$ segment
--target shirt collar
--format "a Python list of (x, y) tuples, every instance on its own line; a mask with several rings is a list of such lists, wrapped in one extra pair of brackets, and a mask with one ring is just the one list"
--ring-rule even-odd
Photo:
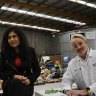
[[(87, 55), (87, 59), (89, 57), (92, 57), (92, 49), (88, 49), (87, 53), (86, 57)], [(77, 60), (80, 60), (81, 58), (78, 54), (77, 56)]]

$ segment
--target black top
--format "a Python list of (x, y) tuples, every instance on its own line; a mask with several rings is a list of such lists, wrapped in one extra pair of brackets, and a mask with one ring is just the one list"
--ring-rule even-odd
[(18, 57), (17, 56), (16, 52), (13, 56), (10, 57), (4, 54), (4, 52), (1, 52), (0, 61), (0, 79), (4, 80), (11, 79), (12, 79), (15, 74), (17, 75), (21, 75), (25, 76), (30, 79), (32, 85), (34, 83), (40, 74), (41, 71), (39, 65), (38, 60), (37, 60), (34, 48), (29, 48), (29, 55), (27, 57), (30, 59), (26, 59), (25, 56), (19, 56), (22, 61), (22, 62), (21, 66), (17, 67), (16, 67), (15, 63), (15, 59), (17, 59), (14, 57)]

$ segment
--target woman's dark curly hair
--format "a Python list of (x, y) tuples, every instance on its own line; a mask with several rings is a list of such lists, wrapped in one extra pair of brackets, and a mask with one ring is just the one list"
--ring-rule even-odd
[[(20, 45), (18, 46), (20, 54), (21, 54), (23, 55), (26, 54), (27, 55), (28, 53), (27, 52), (28, 52), (29, 45), (28, 45), (27, 39), (24, 33), (22, 32), (19, 27), (11, 27), (9, 28), (4, 32), (4, 34), (3, 34), (3, 38), (1, 43), (1, 51), (4, 52), (4, 53), (9, 55), (10, 53), (13, 53), (13, 50), (15, 52), (14, 48), (10, 46), (8, 42), (8, 36), (10, 32), (15, 32), (18, 36), (20, 40)], [(9, 54), (8, 54), (9, 53)]]

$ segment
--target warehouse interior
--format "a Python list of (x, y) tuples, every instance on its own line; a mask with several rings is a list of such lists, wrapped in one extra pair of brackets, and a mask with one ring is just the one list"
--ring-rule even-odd
[[(70, 47), (70, 39), (72, 34), (76, 33), (80, 33), (84, 35), (88, 40), (89, 47), (93, 48), (91, 49), (96, 49), (96, 0), (0, 0), (0, 48), (3, 34), (8, 27), (13, 26), (17, 26), (21, 28), (24, 32), (26, 35), (30, 46), (31, 46), (35, 49), (38, 60), (39, 63), (46, 62), (47, 59), (49, 63), (50, 62), (52, 61), (52, 62), (61, 64), (62, 68), (64, 68), (63, 72), (65, 72), (67, 66), (70, 59), (74, 57), (76, 54)], [(45, 86), (44, 88), (46, 89), (50, 88), (49, 84), (49, 82), (47, 82), (49, 85), (46, 87), (45, 82), (43, 82), (44, 85), (38, 84), (36, 85), (35, 90), (37, 92), (35, 95), (36, 96), (46, 96), (48, 95), (40, 95), (36, 90), (40, 90), (41, 85), (42, 86)], [(56, 81), (51, 81), (54, 82), (57, 84), (57, 81), (59, 85), (53, 86), (51, 85), (52, 88), (55, 88), (57, 86), (61, 87), (60, 86), (61, 79)], [(67, 57), (67, 61), (65, 60)], [(52, 95), (50, 95), (47, 96), (51, 96)], [(53, 96), (58, 96), (56, 95), (55, 95)]]

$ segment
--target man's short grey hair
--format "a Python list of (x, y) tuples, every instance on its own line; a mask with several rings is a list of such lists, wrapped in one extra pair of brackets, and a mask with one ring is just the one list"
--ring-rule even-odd
[(79, 34), (74, 34), (71, 36), (71, 40), (74, 38), (80, 38), (84, 40), (84, 41), (88, 41), (87, 40), (83, 35), (78, 33)]

